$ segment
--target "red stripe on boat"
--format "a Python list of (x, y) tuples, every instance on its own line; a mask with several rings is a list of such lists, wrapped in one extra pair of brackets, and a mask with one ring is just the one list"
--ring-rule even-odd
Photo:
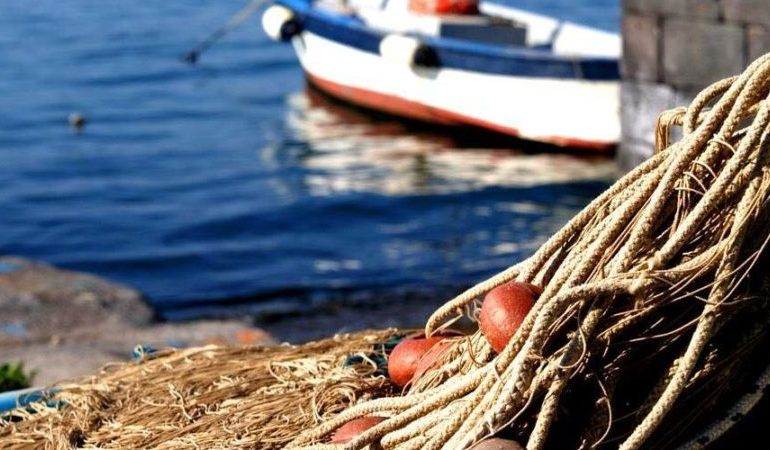
[[(343, 85), (314, 75), (305, 71), (307, 79), (318, 88), (331, 95), (358, 105), (413, 119), (445, 125), (470, 125), (484, 128), (515, 137), (522, 137), (517, 129), (501, 125), (412, 101), (399, 97), (380, 93), (375, 91)], [(572, 147), (600, 151), (609, 151), (615, 148), (615, 143), (587, 140), (555, 136), (537, 137), (536, 140), (564, 147)]]
[(446, 125), (462, 125), (462, 123), (447, 117), (445, 111), (395, 96), (388, 95), (369, 90), (342, 85), (305, 72), (308, 79), (311, 83), (323, 91), (334, 96), (358, 105), (413, 119)]

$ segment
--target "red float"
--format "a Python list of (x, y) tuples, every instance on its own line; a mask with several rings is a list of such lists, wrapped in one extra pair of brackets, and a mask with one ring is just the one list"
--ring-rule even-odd
[(442, 340), (429, 349), (420, 359), (416, 367), (413, 377), (415, 380), (420, 378), (429, 370), (436, 368), (438, 362), (446, 351), (450, 348), (454, 341), (446, 340)]
[(461, 335), (451, 330), (444, 330), (428, 338), (421, 334), (406, 338), (399, 343), (392, 351), (388, 359), (388, 371), (391, 381), (398, 386), (402, 387), (409, 383), (415, 375), (419, 362), (428, 351), (435, 345), (448, 337)]
[(330, 442), (341, 444), (346, 443), (350, 441), (367, 430), (382, 422), (387, 419), (381, 417), (374, 416), (370, 417), (364, 417), (352, 420), (346, 423), (336, 430), (333, 434)]
[(482, 333), (495, 351), (501, 352), (505, 347), (518, 329), (538, 297), (543, 292), (540, 287), (528, 283), (510, 282), (493, 289), (485, 296), (480, 313), (480, 326)]

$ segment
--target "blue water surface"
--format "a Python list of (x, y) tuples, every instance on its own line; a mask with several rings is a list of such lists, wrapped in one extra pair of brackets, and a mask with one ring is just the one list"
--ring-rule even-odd
[[(0, 254), (15, 254), (105, 276), (143, 289), (164, 318), (183, 318), (226, 313), (239, 304), (238, 313), (305, 309), (331, 291), (374, 292), (461, 286), (477, 281), (528, 255), (571, 216), (607, 186), (614, 173), (611, 160), (572, 155), (524, 153), (508, 144), (462, 133), (451, 135), (346, 108), (306, 88), (291, 47), (271, 42), (261, 32), (257, 15), (207, 53), (196, 67), (182, 64), (178, 56), (225, 21), (245, 3), (237, 1), (196, 1), (0, 0)], [(618, 4), (608, 0), (548, 1), (516, 1), (517, 5), (610, 29), (617, 29)], [(88, 125), (78, 134), (66, 122), (72, 112), (84, 113)]]

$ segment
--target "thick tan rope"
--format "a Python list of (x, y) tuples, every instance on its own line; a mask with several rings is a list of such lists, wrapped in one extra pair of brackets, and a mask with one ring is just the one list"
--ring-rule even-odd
[[(767, 352), (770, 307), (770, 251), (770, 58), (769, 54), (752, 63), (742, 75), (719, 81), (701, 92), (689, 106), (662, 113), (658, 123), (656, 153), (588, 205), (529, 258), (465, 291), (436, 310), (424, 327), (428, 335), (464, 316), (477, 321), (480, 301), (489, 290), (513, 280), (538, 284), (544, 290), (503, 351), (495, 353), (481, 332), (453, 339), (437, 365), (412, 383), (403, 394), (382, 375), (383, 341), (402, 335), (397, 329), (343, 336), (302, 346), (248, 349), (205, 348), (161, 353), (157, 358), (108, 370), (92, 379), (63, 387), (57, 398), (67, 405), (58, 409), (42, 403), (14, 413), (14, 420), (0, 419), (0, 447), (15, 450), (31, 446), (64, 450), (76, 445), (93, 450), (115, 448), (230, 448), (348, 450), (463, 450), (504, 430), (532, 450), (555, 448), (700, 448), (716, 439), (753, 408), (770, 384)], [(348, 422), (369, 415), (385, 419), (343, 444), (330, 444), (331, 434)], [(682, 126), (682, 139), (670, 143), (672, 126)], [(759, 380), (747, 390), (736, 384), (750, 376)], [(725, 418), (709, 411), (716, 405), (729, 413)], [(349, 355), (357, 354), (363, 362), (350, 365)]]
[[(405, 408), (389, 408), (395, 414), (341, 448), (356, 450), (377, 442), (384, 448), (464, 449), (503, 428), (517, 424), (530, 450), (548, 448), (570, 385), (593, 376), (590, 367), (606, 357), (615, 383), (635, 357), (665, 357), (640, 353), (646, 341), (659, 340), (672, 356), (666, 364), (670, 373), (651, 389), (649, 397), (637, 406), (646, 413), (623, 415), (621, 421), (638, 421), (619, 438), (622, 450), (641, 449), (667, 418), (676, 413), (682, 395), (704, 375), (702, 354), (745, 301), (737, 302), (732, 299), (756, 270), (744, 261), (753, 242), (766, 237), (768, 230), (755, 227), (757, 217), (770, 214), (766, 203), (770, 193), (766, 141), (770, 118), (767, 96), (770, 92), (770, 55), (755, 61), (742, 75), (717, 82), (697, 96), (689, 108), (679, 108), (660, 115), (656, 154), (596, 199), (549, 240), (532, 257), (471, 288), (437, 310), (425, 324), (428, 335), (452, 317), (463, 314), (489, 290), (512, 280), (540, 283), (545, 291), (505, 349), (497, 356), (477, 336), (454, 345), (445, 360), (444, 370), (429, 372), (431, 382), (419, 383), (404, 397), (421, 399)], [(302, 434), (291, 444), (295, 448), (322, 442), (329, 432), (346, 421), (364, 415), (365, 403), (321, 426)], [(684, 126), (681, 141), (669, 143), (671, 126)], [(720, 422), (707, 432), (715, 437), (727, 424)], [(603, 440), (614, 431), (613, 421), (606, 424)], [(611, 399), (599, 397), (594, 402), (611, 405)], [(591, 435), (578, 431), (575, 440)], [(481, 362), (471, 348), (483, 355)], [(754, 397), (739, 404), (751, 404)]]

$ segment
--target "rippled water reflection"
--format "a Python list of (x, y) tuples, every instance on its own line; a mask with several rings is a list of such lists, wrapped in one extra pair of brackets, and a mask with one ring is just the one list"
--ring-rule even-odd
[(421, 130), (415, 123), (406, 125), (387, 119), (376, 121), (371, 115), (341, 104), (310, 87), (303, 92), (289, 96), (287, 122), (299, 140), (307, 142), (312, 150), (303, 160), (303, 166), (314, 172), (306, 179), (314, 195), (330, 195), (347, 192), (376, 192), (384, 195), (443, 194), (493, 187), (525, 187), (606, 179), (615, 175), (617, 169), (607, 157), (550, 152), (530, 153), (512, 149), (511, 139), (466, 129), (459, 131), (448, 129)]
[[(510, 141), (464, 130), (452, 134), (346, 108), (306, 89), (290, 48), (268, 41), (252, 23), (227, 38), (192, 69), (176, 59), (202, 33), (223, 22), (241, 2), (158, 2), (146, 0), (115, 4), (84, 0), (66, 1), (0, 2), (0, 51), (5, 69), (0, 75), (0, 203), (0, 252), (41, 259), (66, 267), (94, 272), (140, 287), (166, 317), (303, 310), (340, 297), (365, 302), (406, 292), (445, 292), (479, 280), (526, 256), (603, 188), (614, 175), (612, 162), (606, 158), (519, 151)], [(82, 133), (74, 135), (67, 125), (68, 113), (82, 110), (90, 121)], [(592, 3), (548, 2), (549, 7), (590, 15)]]
[[(293, 311), (307, 305), (339, 300), (358, 302), (416, 293), (420, 296), (445, 295), (497, 271), (525, 257), (605, 187), (616, 174), (616, 166), (608, 157), (557, 153), (532, 153), (512, 148), (510, 139), (466, 130), (438, 129), (394, 120), (337, 103), (310, 87), (287, 98), (288, 139), (262, 149), (260, 162), (274, 171), (289, 165), (301, 169), (293, 182), (273, 180), (270, 187), (276, 196), (297, 201), (308, 209), (289, 208), (288, 229), (274, 225), (269, 242), (279, 242), (271, 264), (289, 268), (287, 283), (270, 291), (228, 300), (231, 307), (262, 313)], [(170, 316), (187, 317), (216, 310), (208, 301), (174, 303)], [(238, 220), (264, 227), (264, 217), (247, 216)]]

